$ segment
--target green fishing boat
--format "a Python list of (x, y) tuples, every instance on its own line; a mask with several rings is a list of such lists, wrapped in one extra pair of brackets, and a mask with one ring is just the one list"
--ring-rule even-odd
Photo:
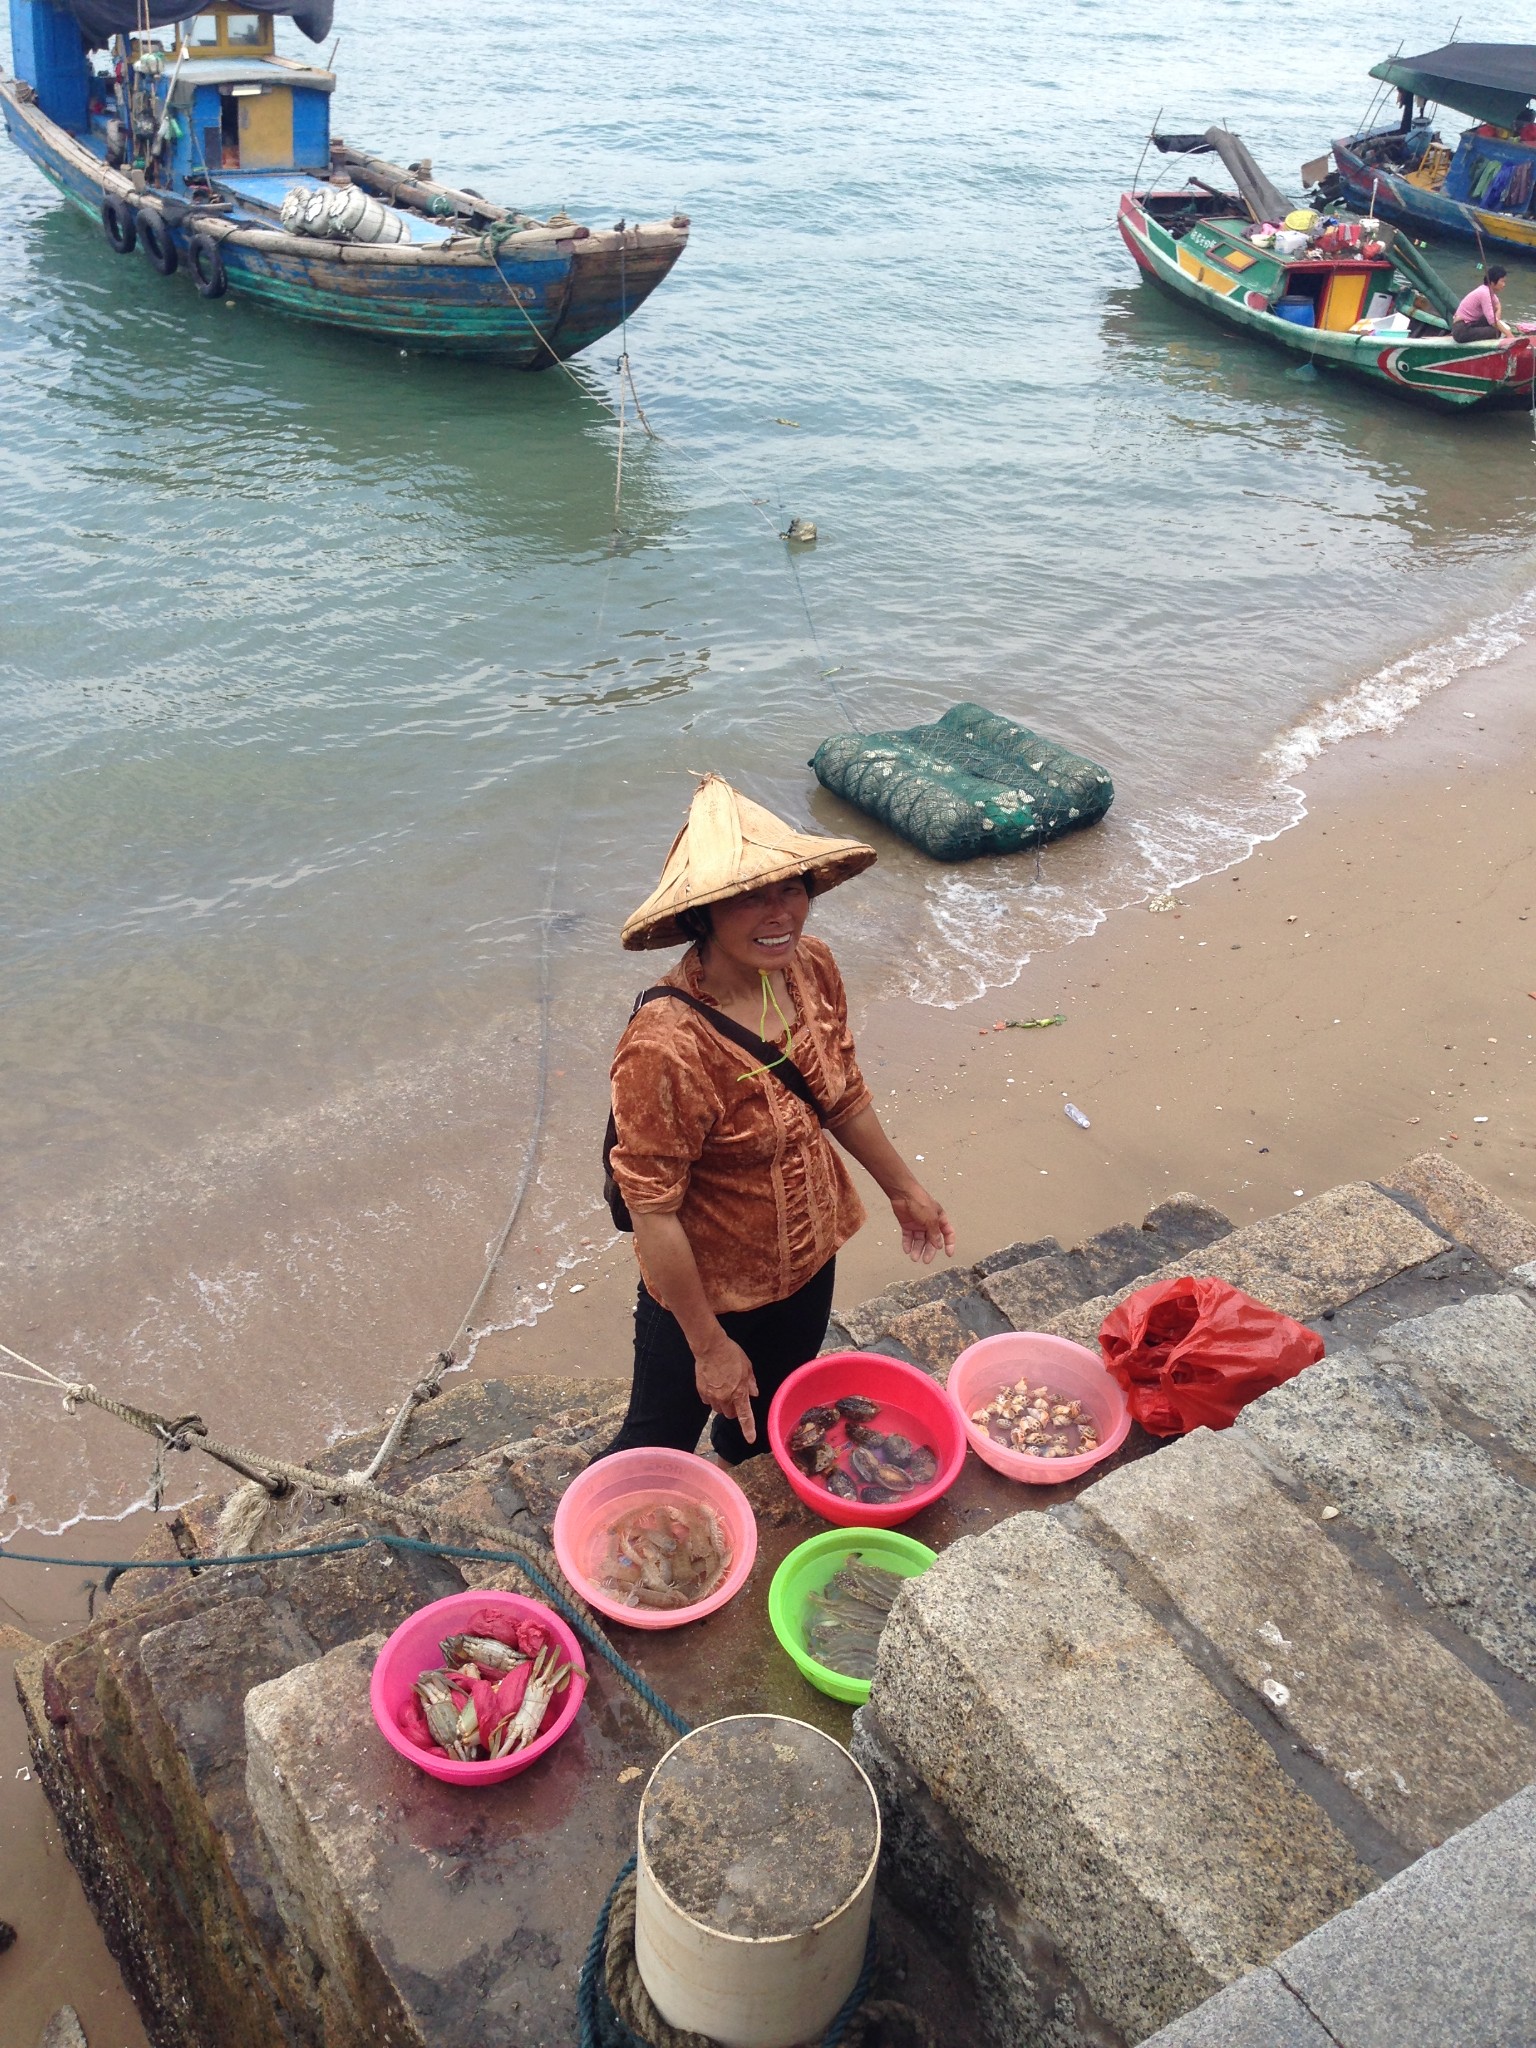
[(1288, 352), (1319, 370), (1336, 369), (1385, 389), (1456, 413), (1483, 408), (1531, 408), (1536, 400), (1536, 337), (1522, 332), (1509, 339), (1457, 343), (1450, 332), (1457, 297), (1407, 237), (1383, 222), (1329, 223), (1300, 211), (1263, 177), (1236, 136), (1213, 128), (1200, 137), (1156, 138), (1164, 148), (1170, 140), (1218, 153), (1240, 187), (1229, 195), (1195, 179), (1175, 190), (1132, 191), (1121, 196), (1117, 224), (1129, 251), (1147, 278), (1209, 317)]

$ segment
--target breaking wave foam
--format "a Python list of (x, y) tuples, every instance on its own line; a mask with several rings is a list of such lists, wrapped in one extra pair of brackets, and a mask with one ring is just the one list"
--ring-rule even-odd
[[(900, 982), (906, 995), (925, 1005), (953, 1009), (1015, 983), (1038, 952), (1061, 947), (1093, 933), (1112, 912), (1225, 871), (1306, 818), (1308, 805), (1298, 779), (1324, 752), (1347, 739), (1393, 731), (1422, 702), (1466, 673), (1489, 667), (1526, 642), (1536, 621), (1535, 588), (1503, 610), (1402, 656), (1321, 703), (1276, 738), (1259, 759), (1253, 788), (1189, 805), (1170, 804), (1139, 815), (1116, 815), (1093, 837), (1115, 843), (1106, 865), (1092, 872), (1086, 858), (1078, 887), (1009, 873), (978, 882), (968, 873), (946, 873), (927, 885), (923, 925), (910, 947), (911, 965)], [(1082, 849), (1084, 841), (1067, 841), (1045, 851), (1046, 870)]]

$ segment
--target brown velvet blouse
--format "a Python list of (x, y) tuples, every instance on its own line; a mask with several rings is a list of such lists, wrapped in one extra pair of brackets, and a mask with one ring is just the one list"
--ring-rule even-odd
[[(793, 1057), (827, 1116), (827, 1128), (772, 1074), (747, 1075), (751, 1059), (686, 1004), (659, 997), (643, 1007), (625, 1029), (610, 1072), (617, 1140), (610, 1169), (632, 1214), (678, 1214), (693, 1252), (706, 1295), (716, 1312), (748, 1309), (785, 1299), (810, 1280), (865, 1221), (865, 1212), (829, 1134), (872, 1101), (857, 1064), (842, 980), (827, 946), (805, 935), (785, 973), (793, 1004)], [(713, 1003), (703, 987), (698, 952), (692, 948), (663, 979)]]

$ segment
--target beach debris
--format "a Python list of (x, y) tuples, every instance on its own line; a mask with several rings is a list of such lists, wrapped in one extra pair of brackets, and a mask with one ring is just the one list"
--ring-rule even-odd
[(1485, 1124), (1489, 1122), (1488, 1116), (1477, 1116), (1473, 1118), (1474, 1124)]
[(1269, 1702), (1277, 1708), (1285, 1707), (1290, 1698), (1290, 1689), (1278, 1680), (1271, 1677), (1264, 1679), (1261, 1683), (1260, 1690)]
[(799, 544), (811, 544), (817, 540), (817, 530), (814, 522), (793, 515), (782, 537), (789, 542)]
[(1079, 1127), (1085, 1130), (1091, 1128), (1091, 1120), (1075, 1105), (1069, 1102), (1064, 1105), (1064, 1113), (1069, 1120)]
[(783, 427), (790, 428), (798, 428), (800, 423), (796, 420), (781, 416), (776, 416), (774, 423)]
[(1033, 1384), (1025, 1377), (1000, 1390), (992, 1400), (972, 1412), (970, 1421), (1002, 1447), (1028, 1456), (1048, 1458), (1072, 1457), (1099, 1448), (1099, 1425), (1079, 1400), (1067, 1398), (1045, 1383)]
[(791, 1460), (806, 1477), (820, 1482), (837, 1498), (884, 1505), (932, 1482), (938, 1471), (938, 1457), (932, 1446), (908, 1436), (902, 1429), (883, 1431), (872, 1425), (881, 1412), (880, 1402), (853, 1394), (828, 1407), (809, 1408), (801, 1414), (785, 1440)]
[(5, 1952), (14, 1945), (17, 1938), (16, 1931), (13, 1925), (6, 1921), (0, 1920), (0, 1955)]
[(1329, 1504), (1323, 1507), (1321, 1511), (1321, 1518), (1326, 1521), (1339, 1518), (1340, 1510), (1337, 1506)]
[(1183, 907), (1183, 899), (1171, 892), (1149, 899), (1147, 907), (1150, 913), (1157, 914)]
[(1066, 1020), (1064, 1014), (1059, 1013), (1052, 1015), (1019, 1020), (1008, 1020), (1007, 1029), (1023, 1029), (1046, 1028), (1064, 1024)]
[(868, 1679), (873, 1677), (880, 1638), (903, 1580), (899, 1575), (865, 1562), (860, 1552), (853, 1552), (820, 1590), (809, 1595), (805, 1611), (806, 1648), (811, 1656), (830, 1669), (850, 1678)]
[(728, 1574), (733, 1550), (716, 1514), (707, 1503), (671, 1497), (660, 1497), (626, 1509), (605, 1531), (605, 1550), (593, 1574), (593, 1582), (627, 1607), (678, 1611), (708, 1598)]

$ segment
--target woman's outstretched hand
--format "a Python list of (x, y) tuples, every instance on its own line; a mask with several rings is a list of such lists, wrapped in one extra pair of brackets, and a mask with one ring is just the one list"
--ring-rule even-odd
[(750, 1403), (759, 1390), (749, 1356), (721, 1328), (703, 1350), (695, 1353), (696, 1385), (700, 1397), (715, 1413), (736, 1419), (747, 1442), (756, 1442), (756, 1426)]
[(941, 1205), (917, 1182), (913, 1182), (890, 1197), (893, 1212), (902, 1232), (902, 1250), (912, 1260), (926, 1264), (931, 1262), (940, 1250), (952, 1257), (956, 1241), (954, 1229)]

